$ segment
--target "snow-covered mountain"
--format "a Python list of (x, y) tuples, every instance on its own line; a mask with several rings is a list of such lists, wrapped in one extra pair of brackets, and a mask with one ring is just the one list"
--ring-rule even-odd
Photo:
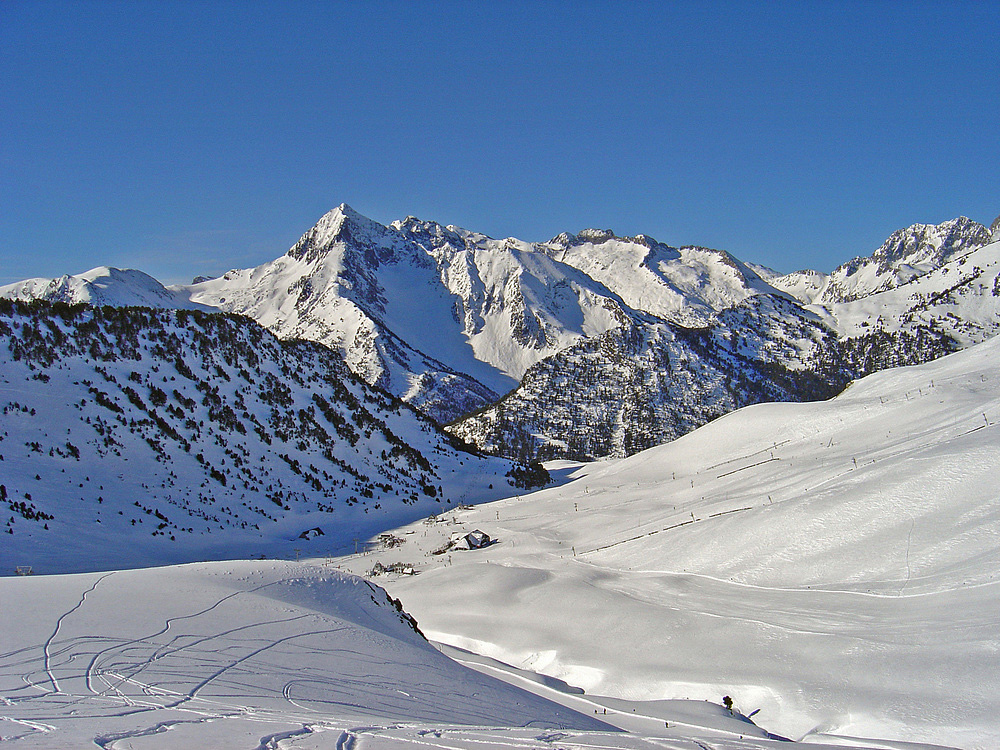
[(84, 303), (93, 305), (158, 307), (162, 308), (207, 309), (190, 301), (186, 293), (169, 290), (152, 277), (138, 270), (120, 269), (102, 266), (80, 274), (63, 276), (56, 279), (35, 278), (0, 287), (0, 297), (24, 300), (39, 299), (51, 302), (62, 302), (71, 304)]
[(802, 271), (782, 276), (772, 276), (768, 280), (771, 284), (792, 294), (805, 303), (831, 304), (849, 302), (905, 284), (990, 241), (992, 232), (982, 225), (965, 217), (960, 217), (937, 225), (915, 224), (895, 232), (876, 250), (869, 256), (855, 258), (839, 266), (828, 275), (810, 271)]
[(317, 341), (341, 352), (348, 366), (368, 383), (382, 387), (440, 419), (461, 414), (497, 399), (497, 392), (490, 386), (511, 387), (470, 355), (457, 361), (474, 372), (472, 376), (448, 361), (461, 342), (455, 340), (452, 302), (441, 288), (434, 260), (397, 230), (375, 223), (343, 205), (328, 213), (282, 257), (253, 269), (231, 271), (220, 277), (172, 290), (194, 302), (251, 317), (282, 338), (301, 338)]
[(449, 431), (488, 451), (510, 457), (591, 459), (610, 456), (626, 456), (678, 437), (736, 408), (757, 402), (814, 400), (833, 396), (850, 380), (848, 373), (836, 370), (838, 341), (823, 325), (794, 314), (782, 315), (782, 308), (795, 306), (783, 299), (760, 294), (719, 315), (714, 327), (692, 329), (662, 321), (630, 321), (599, 336), (584, 339), (529, 368), (518, 388), (493, 405), (448, 425)]
[[(993, 335), (1000, 316), (1000, 300), (991, 288), (998, 276), (990, 252), (979, 248), (991, 238), (990, 230), (963, 217), (937, 226), (915, 225), (892, 235), (870, 258), (857, 258), (828, 274), (805, 272), (783, 276), (706, 247), (669, 247), (647, 236), (619, 237), (607, 230), (586, 230), (538, 244), (492, 237), (411, 217), (385, 227), (342, 205), (327, 214), (284, 255), (261, 266), (162, 291), (157, 305), (195, 305), (247, 315), (285, 339), (308, 338), (338, 350), (354, 373), (424, 411), (459, 434), (511, 456), (554, 455), (582, 458), (625, 454), (678, 435), (732, 408), (761, 401), (827, 397), (852, 379), (882, 367), (924, 361)], [(24, 299), (48, 295), (50, 285), (37, 281), (0, 289), (0, 295)], [(67, 282), (61, 300), (88, 301), (82, 281), (76, 294)], [(693, 388), (686, 367), (692, 362), (706, 374)]]
[[(6, 301), (0, 301), (0, 500), (9, 510), (0, 547), (0, 569), (30, 564), (38, 571), (96, 570), (210, 558), (285, 555), (293, 548), (333, 550), (386, 526), (462, 503), (497, 497), (530, 476), (507, 461), (459, 451), (431, 420), (388, 394), (373, 389), (351, 373), (334, 352), (312, 342), (282, 342), (251, 320), (226, 314)], [(131, 548), (126, 556), (119, 545), (125, 538)]]
[(844, 339), (851, 339), (873, 331), (900, 332), (923, 328), (941, 330), (963, 347), (986, 340), (1000, 332), (1000, 240), (967, 251), (909, 281), (849, 302), (831, 303), (813, 307)]
[[(342, 205), (327, 214), (282, 257), (253, 269), (231, 271), (216, 279), (174, 287), (159, 298), (159, 306), (195, 305), (248, 315), (283, 338), (307, 338), (340, 350), (353, 372), (445, 421), (492, 403), (518, 383), (530, 366), (580, 341), (606, 333), (628, 321), (664, 320), (689, 327), (710, 325), (714, 315), (759, 293), (778, 294), (755, 271), (723, 252), (693, 247), (673, 249), (647, 237), (621, 238), (608, 231), (587, 230), (577, 235), (563, 234), (547, 243), (533, 244), (510, 238), (503, 240), (410, 217), (385, 227)], [(84, 281), (98, 271), (62, 283), (68, 290), (56, 295), (41, 280), (0, 288), (0, 295), (19, 299), (42, 298), (73, 302), (96, 301)], [(101, 304), (156, 304), (149, 295), (101, 296)]]
[[(1000, 459), (1000, 392), (995, 365), (1000, 339), (926, 365), (866, 377), (829, 403), (758, 405), (726, 416), (676, 441), (619, 461), (557, 467), (561, 485), (477, 507), (461, 506), (398, 530), (374, 553), (310, 562), (227, 562), (84, 574), (0, 578), (0, 709), (6, 739), (48, 749), (93, 744), (102, 747), (446, 747), (454, 750), (565, 747), (763, 750), (779, 746), (763, 727), (803, 741), (780, 747), (989, 748), (1000, 733), (1000, 650), (994, 617), (1000, 602), (995, 467)], [(4, 372), (8, 393), (27, 394), (49, 374), (50, 394), (75, 373), (74, 357), (53, 358), (46, 370), (39, 338), (72, 333), (100, 351), (102, 333), (122, 359), (94, 358), (110, 373), (126, 375), (148, 359), (134, 360), (128, 316), (98, 318), (91, 334), (70, 329), (66, 317), (96, 320), (58, 306), (52, 318), (16, 320), (28, 348)], [(186, 334), (190, 348), (222, 348), (221, 358), (208, 364), (225, 369), (226, 342), (256, 328), (230, 329), (231, 317), (191, 315), (212, 338)], [(122, 568), (147, 561), (146, 530), (128, 525), (111, 541)], [(440, 548), (478, 527), (496, 541), (484, 549)], [(401, 560), (417, 574), (383, 573), (376, 578), (391, 593), (339, 571), (391, 570)], [(7, 410), (2, 465), (18, 460), (10, 435), (24, 425)], [(444, 655), (546, 697), (545, 701), (461, 668)], [(286, 349), (261, 332), (262, 372), (270, 370), (271, 347)], [(171, 332), (186, 316), (146, 312)], [(157, 328), (140, 320), (133, 332), (141, 343)], [(100, 531), (93, 520), (77, 527), (79, 537)], [(424, 643), (404, 608), (439, 649)], [(735, 703), (733, 714), (717, 704), (725, 695)]]

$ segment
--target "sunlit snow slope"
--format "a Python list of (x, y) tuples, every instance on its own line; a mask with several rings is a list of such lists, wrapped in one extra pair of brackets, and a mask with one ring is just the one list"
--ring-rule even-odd
[[(371, 569), (376, 561), (406, 560), (416, 566), (417, 576), (379, 578), (417, 618), (431, 637), (523, 669), (541, 672), (597, 694), (632, 699), (704, 698), (717, 702), (727, 693), (764, 728), (796, 738), (876, 737), (978, 748), (996, 747), (1000, 734), (1000, 496), (996, 474), (1000, 461), (1000, 341), (995, 339), (929, 364), (879, 373), (855, 383), (840, 397), (824, 403), (756, 405), (728, 415), (676, 441), (620, 461), (566, 466), (570, 484), (448, 515), (445, 523), (413, 526), (408, 545), (349, 562), (354, 570)], [(472, 527), (499, 540), (487, 549), (428, 554)]]
[(141, 306), (193, 309), (208, 309), (189, 300), (188, 295), (167, 289), (154, 278), (138, 270), (113, 268), (101, 266), (80, 274), (68, 275), (53, 279), (35, 278), (4, 286), (0, 292), (0, 297), (25, 300), (40, 299), (52, 302), (85, 303), (93, 305)]
[(0, 579), (0, 742), (15, 748), (225, 748), (356, 747), (356, 734), (391, 725), (416, 726), (409, 734), (419, 742), (420, 727), (450, 725), (530, 727), (528, 738), (555, 729), (606, 730), (607, 725), (462, 667), (436, 651), (419, 635), (382, 589), (339, 572), (292, 563), (228, 562), (109, 573)]

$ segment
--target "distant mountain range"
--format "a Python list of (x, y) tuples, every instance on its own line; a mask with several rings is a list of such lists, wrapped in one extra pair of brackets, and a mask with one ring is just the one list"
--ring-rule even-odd
[(895, 233), (871, 256), (855, 258), (828, 274), (806, 271), (783, 275), (707, 247), (671, 247), (646, 236), (619, 237), (603, 229), (560, 235), (542, 244), (492, 237), (411, 217), (385, 227), (342, 205), (327, 214), (284, 255), (267, 264), (169, 288), (140, 272), (101, 268), (78, 276), (30, 280), (0, 288), (0, 296), (119, 306), (131, 305), (223, 311), (248, 316), (284, 339), (309, 339), (334, 349), (357, 376), (415, 406), (464, 439), (490, 451), (517, 458), (624, 456), (676, 437), (734, 408), (759, 401), (828, 398), (854, 378), (887, 366), (924, 361), (995, 335), (1000, 319), (1000, 231), (962, 217), (936, 226), (917, 224)]

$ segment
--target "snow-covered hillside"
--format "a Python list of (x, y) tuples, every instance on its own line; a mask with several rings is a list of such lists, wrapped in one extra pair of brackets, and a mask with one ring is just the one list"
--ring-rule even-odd
[(738, 305), (757, 293), (774, 294), (776, 289), (763, 280), (756, 270), (723, 251), (693, 246), (674, 248), (645, 236), (619, 238), (609, 230), (585, 230), (577, 235), (562, 234), (538, 248), (580, 270), (620, 296), (627, 305), (663, 320), (694, 328), (712, 325), (718, 312)]
[[(738, 707), (772, 732), (811, 741), (846, 742), (848, 736), (977, 748), (994, 748), (1000, 736), (1000, 636), (1000, 510), (995, 473), (1000, 463), (1000, 340), (994, 339), (932, 363), (882, 372), (856, 382), (836, 399), (816, 404), (760, 404), (729, 414), (669, 444), (617, 461), (565, 466), (555, 473), (570, 481), (561, 486), (447, 514), (435, 524), (417, 524), (399, 532), (407, 544), (345, 562), (355, 572), (403, 559), (417, 575), (377, 578), (413, 613), (431, 638), (477, 654), (511, 674), (524, 668), (587, 690), (587, 695), (640, 700), (733, 698)], [(475, 528), (497, 541), (484, 549), (433, 553)]]
[(7, 510), (0, 547), (0, 568), (7, 575), (19, 564), (44, 572), (100, 570), (203, 559), (290, 554), (293, 547), (308, 551), (346, 549), (355, 538), (453, 505), (500, 496), (526, 477), (509, 462), (459, 451), (432, 421), (389, 395), (371, 388), (351, 374), (335, 353), (310, 342), (284, 343), (250, 320), (224, 314), (1, 301), (0, 308), (0, 501)]
[(16, 748), (100, 747), (109, 750), (164, 748), (342, 748), (369, 746), (366, 737), (385, 732), (428, 747), (422, 736), (487, 726), (503, 728), (531, 727), (525, 738), (569, 730), (607, 733), (607, 725), (457, 664), (431, 647), (383, 590), (363, 580), (328, 569), (291, 563), (229, 562), (88, 574), (0, 579), (0, 741)]

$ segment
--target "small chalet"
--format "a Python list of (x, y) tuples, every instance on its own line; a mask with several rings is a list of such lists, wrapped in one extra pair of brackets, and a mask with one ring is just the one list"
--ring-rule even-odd
[(477, 529), (464, 536), (464, 538), (470, 550), (475, 549), (479, 549), (488, 546), (492, 541), (488, 535)]

